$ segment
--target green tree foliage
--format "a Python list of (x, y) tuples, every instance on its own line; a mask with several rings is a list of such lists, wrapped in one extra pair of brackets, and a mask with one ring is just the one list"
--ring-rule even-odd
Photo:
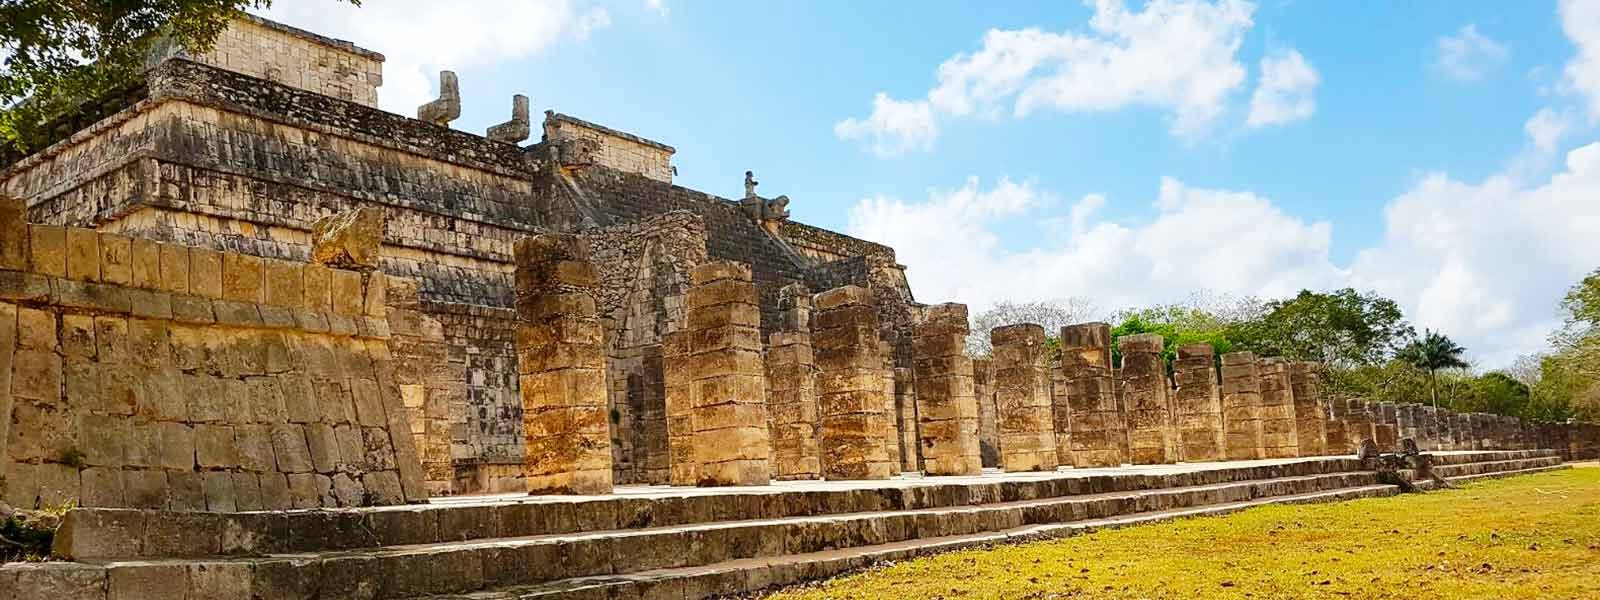
[(1177, 348), (1184, 345), (1206, 343), (1212, 345), (1216, 357), (1233, 350), (1234, 343), (1228, 336), (1229, 324), (1210, 312), (1192, 307), (1171, 305), (1144, 309), (1119, 312), (1111, 333), (1113, 340), (1113, 364), (1121, 365), (1121, 354), (1114, 341), (1122, 336), (1152, 333), (1161, 335), (1164, 339), (1163, 358), (1170, 365), (1175, 358)]
[(1435, 407), (1439, 406), (1437, 383), (1437, 372), (1441, 369), (1464, 369), (1471, 366), (1462, 359), (1465, 349), (1444, 335), (1430, 330), (1421, 338), (1413, 341), (1399, 350), (1396, 357), (1415, 367), (1428, 373), (1430, 382), (1429, 389)]
[(0, 54), (5, 55), (0, 77), (0, 143), (17, 152), (31, 152), (42, 141), (45, 122), (80, 104), (104, 95), (137, 79), (157, 45), (170, 43), (196, 51), (208, 51), (229, 20), (238, 16), (246, 9), (268, 7), (272, 0), (0, 0)]
[(1372, 293), (1363, 293), (1348, 288), (1327, 293), (1304, 290), (1292, 298), (1267, 302), (1265, 317), (1241, 322), (1231, 328), (1229, 335), (1241, 349), (1254, 351), (1264, 356), (1279, 356), (1294, 360), (1312, 360), (1336, 368), (1345, 368), (1382, 363), (1414, 335), (1414, 329), (1404, 320), (1402, 312), (1394, 301)]

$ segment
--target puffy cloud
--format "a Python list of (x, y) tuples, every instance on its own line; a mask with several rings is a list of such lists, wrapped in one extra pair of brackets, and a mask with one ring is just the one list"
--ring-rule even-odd
[(467, 2), (447, 3), (423, 0), (385, 0), (356, 6), (319, 0), (280, 0), (262, 14), (266, 17), (333, 37), (344, 39), (386, 55), (385, 81), (379, 93), (380, 107), (406, 115), (431, 98), (438, 69), (462, 70), (485, 67), (534, 55), (563, 39), (582, 40), (611, 23), (609, 14), (602, 8), (584, 6), (573, 0), (511, 0), (503, 2)]
[(1449, 78), (1459, 81), (1473, 81), (1481, 78), (1489, 72), (1504, 64), (1508, 58), (1510, 53), (1508, 46), (1483, 35), (1477, 31), (1475, 24), (1469, 24), (1462, 27), (1455, 35), (1441, 36), (1436, 40), (1436, 57), (1432, 66), (1436, 71)]
[(646, 0), (647, 7), (661, 16), (666, 16), (670, 11), (669, 7), (665, 4), (664, 0)]
[[(1094, 13), (1085, 32), (1049, 32), (1034, 28), (988, 31), (979, 50), (954, 56), (937, 67), (937, 83), (922, 100), (897, 100), (879, 93), (871, 117), (841, 121), (835, 129), (840, 139), (869, 141), (873, 148), (927, 148), (938, 131), (931, 121), (937, 116), (1026, 117), (1038, 111), (1087, 112), (1109, 111), (1134, 106), (1157, 108), (1170, 114), (1172, 134), (1191, 141), (1207, 134), (1226, 111), (1230, 95), (1243, 85), (1247, 70), (1236, 57), (1244, 35), (1252, 26), (1253, 5), (1242, 0), (1154, 0), (1138, 12), (1129, 11), (1121, 0), (1092, 0)], [(917, 108), (919, 119), (928, 107), (926, 127), (891, 129), (887, 118), (880, 118), (880, 107)]]
[(1252, 96), (1246, 125), (1255, 128), (1284, 124), (1309, 118), (1314, 114), (1316, 107), (1314, 92), (1320, 81), (1319, 75), (1297, 50), (1280, 50), (1262, 58), (1260, 80)]
[(908, 150), (930, 148), (937, 134), (937, 126), (931, 107), (927, 101), (897, 101), (880, 92), (875, 98), (871, 115), (863, 120), (849, 118), (835, 124), (835, 134), (840, 140), (868, 142), (871, 150), (877, 155), (887, 157), (901, 154)]
[[(1195, 187), (1164, 177), (1148, 214), (1123, 223), (1095, 217), (1109, 199), (1095, 194), (1062, 208), (1034, 185), (1003, 180), (987, 190), (973, 177), (954, 190), (934, 190), (921, 202), (879, 197), (862, 199), (851, 212), (848, 229), (851, 234), (894, 245), (921, 301), (960, 301), (979, 311), (1001, 300), (1022, 301), (1081, 296), (1106, 309), (1179, 301), (1200, 290), (1266, 297), (1286, 296), (1303, 288), (1328, 289), (1348, 286), (1375, 291), (1399, 302), (1415, 325), (1444, 331), (1463, 344), (1482, 367), (1508, 365), (1516, 356), (1543, 349), (1547, 333), (1558, 324), (1557, 303), (1566, 289), (1600, 262), (1600, 204), (1593, 197), (1600, 185), (1600, 142), (1568, 152), (1562, 169), (1544, 181), (1526, 185), (1510, 175), (1498, 175), (1477, 183), (1462, 182), (1442, 173), (1431, 173), (1386, 205), (1383, 237), (1343, 267), (1331, 261), (1332, 226), (1288, 214), (1267, 198), (1249, 192)], [(1067, 221), (1071, 228), (1046, 224)]]
[(1600, 3), (1584, 0), (1561, 0), (1558, 11), (1564, 33), (1577, 49), (1576, 55), (1567, 62), (1563, 71), (1565, 87), (1581, 95), (1587, 103), (1590, 119), (1600, 119)]
[(1573, 130), (1575, 125), (1574, 120), (1569, 113), (1548, 108), (1544, 108), (1539, 111), (1524, 124), (1524, 130), (1535, 150), (1542, 154), (1548, 154), (1554, 152), (1560, 140)]
[[(927, 301), (962, 301), (979, 310), (1001, 300), (1024, 301), (1068, 296), (1088, 298), (1100, 307), (1115, 308), (1183, 299), (1199, 289), (1242, 294), (1275, 295), (1292, 293), (1303, 287), (1328, 287), (1344, 277), (1327, 259), (1332, 227), (1325, 223), (1308, 223), (1282, 212), (1266, 199), (1249, 193), (1190, 187), (1175, 179), (1162, 178), (1151, 218), (1131, 225), (1093, 218), (1106, 199), (1100, 195), (1088, 195), (1068, 209), (1072, 229), (1029, 232), (1025, 223), (1047, 217), (1057, 204), (1031, 185), (1003, 180), (993, 188), (985, 190), (971, 177), (955, 190), (933, 190), (926, 201), (913, 202), (881, 197), (862, 199), (851, 212), (848, 229), (852, 234), (894, 245), (920, 299)], [(1031, 236), (1035, 243), (1002, 245), (1001, 239)]]

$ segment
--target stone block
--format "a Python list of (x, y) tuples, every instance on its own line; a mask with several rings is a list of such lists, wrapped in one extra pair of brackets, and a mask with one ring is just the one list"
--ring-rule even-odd
[(139, 288), (154, 290), (163, 288), (160, 267), (161, 261), (161, 254), (160, 245), (157, 241), (143, 238), (133, 238), (130, 243), (131, 285)]
[(109, 600), (131, 600), (180, 599), (186, 598), (189, 586), (188, 567), (182, 564), (169, 564), (149, 562), (124, 562), (112, 566), (108, 568)]
[[(168, 292), (178, 294), (188, 294), (193, 290), (196, 295), (206, 295), (204, 286), (209, 284), (200, 280), (205, 274), (199, 270), (202, 266), (199, 256), (191, 256), (191, 249), (171, 244), (159, 244), (159, 261), (161, 289)], [(203, 284), (191, 286), (191, 273), (195, 284)], [(209, 252), (196, 249), (195, 253)]]
[(100, 281), (100, 264), (99, 235), (94, 230), (74, 227), (66, 229), (67, 259), (67, 277), (75, 280)]
[(334, 269), (329, 271), (329, 283), (331, 310), (334, 314), (350, 317), (359, 315), (363, 313), (364, 295), (362, 285), (362, 277), (360, 272)]
[(223, 255), (222, 274), (222, 299), (234, 302), (252, 304), (262, 303), (264, 297), (264, 275), (263, 260), (258, 257), (226, 251)]
[(72, 510), (65, 516), (52, 542), (51, 553), (53, 557), (70, 560), (87, 560), (113, 558), (133, 558), (141, 555), (145, 531), (145, 514), (140, 511), (123, 509)]
[(188, 564), (189, 583), (188, 598), (253, 598), (253, 576), (250, 562), (201, 561)]
[[(189, 253), (189, 291), (185, 292), (203, 298), (222, 299), (222, 278), (224, 274), (224, 259), (219, 251), (200, 248), (178, 248), (174, 253)], [(248, 265), (241, 263), (235, 265), (235, 286), (249, 286), (248, 277), (243, 270), (248, 270)], [(166, 279), (166, 249), (171, 246), (162, 246), (162, 279)], [(236, 296), (248, 296), (248, 290), (235, 290)], [(174, 268), (181, 258), (173, 256)], [(176, 293), (182, 290), (170, 290)]]
[(23, 271), (28, 269), (30, 257), (30, 237), (29, 228), (26, 218), (26, 202), (20, 198), (0, 197), (0, 270)]
[(72, 563), (27, 563), (4, 568), (15, 578), (15, 600), (104, 600), (106, 596), (106, 570), (103, 566)]
[(132, 284), (132, 241), (129, 237), (113, 234), (99, 234), (99, 259), (101, 280), (107, 283), (123, 285)]
[(17, 312), (17, 341), (19, 348), (24, 349), (51, 351), (58, 348), (57, 319), (54, 313), (50, 311), (23, 307), (18, 307)]
[(210, 512), (234, 512), (239, 510), (235, 494), (233, 473), (219, 471), (201, 472), (201, 481), (205, 499), (206, 510)]
[(29, 249), (31, 254), (30, 262), (32, 270), (40, 274), (53, 277), (67, 277), (67, 248), (66, 229), (60, 226), (44, 225), (29, 225), (30, 235)]

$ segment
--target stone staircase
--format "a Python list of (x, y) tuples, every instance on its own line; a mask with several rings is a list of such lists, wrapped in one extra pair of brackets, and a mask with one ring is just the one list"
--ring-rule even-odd
[[(1397, 494), (1350, 456), (877, 481), (793, 482), (745, 488), (620, 488), (617, 494), (600, 497), (489, 496), (439, 499), (425, 506), (219, 514), (81, 508), (70, 513), (57, 542), (57, 552), (73, 561), (0, 568), (0, 600), (50, 598), (109, 600), (113, 598), (399, 599), (666, 598), (687, 600), (737, 594), (837, 575), (875, 563), (980, 545), (1066, 536), (1090, 530), (1234, 511), (1263, 504), (1317, 502)], [(1439, 453), (1435, 473), (1452, 480), (1563, 469), (1559, 455), (1546, 451)]]

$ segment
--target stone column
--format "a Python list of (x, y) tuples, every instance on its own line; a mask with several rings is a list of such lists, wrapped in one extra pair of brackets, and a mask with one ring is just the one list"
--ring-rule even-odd
[(692, 486), (697, 484), (696, 454), (693, 441), (695, 429), (693, 420), (695, 387), (693, 383), (689, 333), (680, 330), (662, 335), (662, 351), (665, 415), (667, 431), (668, 461), (668, 481), (670, 485), (683, 486)]
[(780, 331), (771, 334), (767, 362), (769, 410), (772, 423), (771, 434), (774, 458), (775, 478), (780, 480), (817, 479), (821, 476), (818, 442), (819, 420), (815, 386), (815, 366), (810, 333), (798, 331)]
[(530, 494), (608, 494), (612, 489), (612, 460), (607, 409), (602, 332), (594, 296), (599, 284), (597, 272), (588, 259), (588, 251), (575, 236), (564, 234), (542, 234), (517, 240), (515, 252), (518, 324), (517, 344), (525, 444), (524, 477)]
[(1257, 357), (1251, 352), (1232, 352), (1222, 355), (1222, 398), (1225, 452), (1228, 460), (1248, 460), (1262, 458), (1263, 434), (1261, 419), (1261, 393)]
[(1305, 361), (1297, 361), (1289, 364), (1291, 389), (1294, 401), (1296, 420), (1296, 440), (1300, 456), (1321, 456), (1329, 454), (1325, 428), (1325, 419), (1326, 409), (1321, 390), (1320, 374), (1321, 364)]
[(1363, 440), (1373, 440), (1376, 444), (1377, 438), (1375, 423), (1375, 415), (1371, 405), (1363, 399), (1348, 399), (1347, 404), (1347, 438), (1357, 449)]
[(1214, 350), (1209, 343), (1183, 345), (1178, 348), (1174, 368), (1174, 375), (1177, 384), (1173, 404), (1175, 424), (1181, 446), (1181, 458), (1188, 463), (1226, 460), (1223, 418), (1214, 358)]
[(1129, 441), (1132, 464), (1165, 464), (1177, 462), (1169, 394), (1170, 389), (1162, 356), (1164, 340), (1159, 334), (1140, 334), (1118, 338), (1117, 343), (1122, 353), (1122, 367), (1118, 381), (1126, 400), (1129, 423)]
[(979, 440), (982, 463), (985, 468), (994, 468), (999, 466), (999, 433), (996, 398), (992, 385), (993, 367), (990, 359), (973, 359), (974, 375), (974, 388), (979, 410)]
[(1415, 409), (1419, 407), (1414, 404), (1407, 403), (1395, 405), (1400, 439), (1411, 439), (1418, 443), (1418, 448), (1422, 448), (1419, 429), (1418, 413)]
[(813, 339), (817, 366), (819, 370), (818, 384), (821, 437), (821, 466), (825, 479), (888, 479), (899, 469), (888, 451), (886, 438), (893, 429), (892, 415), (887, 413), (878, 334), (878, 321), (872, 295), (860, 286), (846, 286), (821, 293), (814, 299), (817, 310)]
[(1399, 450), (1399, 425), (1395, 405), (1389, 402), (1380, 402), (1372, 405), (1374, 413), (1374, 434), (1380, 451), (1387, 452), (1395, 452)]
[[(1127, 434), (1125, 416), (1118, 408), (1114, 391), (1110, 351), (1110, 326), (1105, 323), (1087, 323), (1064, 327), (1061, 333), (1062, 369), (1066, 387), (1066, 407), (1055, 403), (1053, 412), (1057, 439), (1058, 458), (1069, 457), (1076, 468), (1113, 467), (1123, 464), (1125, 456), (1121, 449)], [(1069, 441), (1069, 448), (1062, 449), (1062, 440)]]
[(1326, 401), (1328, 413), (1328, 417), (1324, 427), (1326, 447), (1328, 455), (1337, 456), (1355, 453), (1355, 448), (1348, 442), (1347, 421), (1348, 417), (1346, 402), (1341, 398), (1327, 398)]
[(1279, 358), (1262, 358), (1258, 368), (1261, 378), (1263, 446), (1263, 458), (1290, 458), (1299, 456), (1296, 415), (1289, 370), (1289, 363)]
[(890, 426), (886, 433), (886, 448), (896, 466), (896, 472), (922, 471), (922, 458), (919, 445), (920, 431), (918, 408), (915, 396), (915, 379), (912, 369), (895, 367), (893, 361), (893, 346), (880, 338), (880, 355), (882, 359), (887, 414), (891, 415)]
[(1049, 360), (1044, 329), (1036, 324), (1019, 324), (995, 328), (990, 334), (995, 366), (995, 391), (1000, 430), (1001, 466), (1006, 472), (1053, 471), (1058, 462), (1048, 364)]
[(700, 265), (691, 271), (691, 286), (686, 295), (686, 331), (690, 338), (690, 373), (694, 390), (692, 397), (697, 486), (766, 485), (771, 479), (767, 460), (771, 451), (768, 435), (764, 369), (761, 351), (759, 298), (748, 267), (738, 262), (718, 261)]
[(981, 473), (981, 458), (978, 443), (977, 403), (973, 388), (972, 361), (965, 354), (965, 344), (969, 332), (967, 307), (963, 304), (947, 303), (929, 307), (914, 327), (913, 338), (915, 391), (924, 471), (928, 475), (975, 475)]

